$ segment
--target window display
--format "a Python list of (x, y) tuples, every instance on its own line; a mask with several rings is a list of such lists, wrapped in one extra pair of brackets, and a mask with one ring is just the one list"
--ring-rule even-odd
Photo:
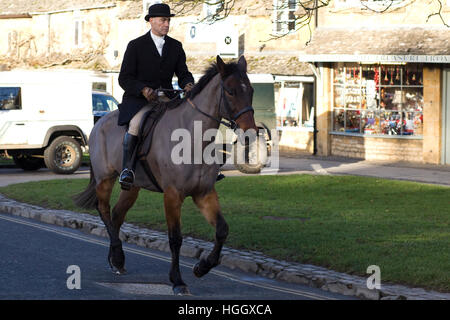
[(423, 77), (422, 66), (418, 64), (412, 65), (363, 65), (347, 63), (340, 63), (335, 65), (333, 75), (334, 131), (358, 134), (373, 135), (411, 135), (418, 136), (422, 135), (423, 119)]
[(314, 88), (312, 83), (300, 82), (282, 82), (279, 91), (279, 96), (276, 110), (277, 120), (277, 127), (281, 128), (292, 127), (313, 127), (313, 92)]

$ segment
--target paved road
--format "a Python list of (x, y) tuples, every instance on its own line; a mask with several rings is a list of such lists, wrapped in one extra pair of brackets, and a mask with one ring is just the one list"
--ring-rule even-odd
[(43, 168), (36, 171), (29, 172), (23, 170), (19, 168), (0, 168), (0, 187), (5, 186), (11, 184), (33, 181), (60, 179), (89, 178), (89, 167), (82, 167), (73, 174), (69, 175), (56, 174), (52, 172), (47, 168)]
[[(189, 285), (192, 296), (177, 297), (172, 294), (168, 274), (170, 263), (170, 254), (131, 245), (124, 244), (128, 274), (120, 276), (113, 274), (110, 270), (106, 260), (109, 243), (106, 239), (85, 234), (79, 231), (41, 223), (0, 213), (0, 240), (1, 246), (0, 273), (0, 299), (178, 299), (275, 300), (279, 299), (290, 300), (312, 300), (348, 299), (352, 298), (298, 285), (280, 282), (240, 272), (236, 272), (220, 266), (201, 279), (195, 278), (191, 270), (197, 260), (181, 257), (181, 269), (184, 280)], [(67, 268), (72, 265), (78, 266), (80, 270), (80, 289), (67, 289), (67, 279), (74, 275), (73, 271), (67, 273)], [(68, 282), (75, 284), (74, 280)]]

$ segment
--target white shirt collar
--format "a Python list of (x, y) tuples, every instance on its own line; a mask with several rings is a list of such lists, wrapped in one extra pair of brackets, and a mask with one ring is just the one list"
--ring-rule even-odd
[(150, 31), (150, 34), (153, 40), (160, 55), (162, 56), (162, 49), (164, 45), (165, 41), (164, 36), (160, 37), (152, 33), (151, 29)]

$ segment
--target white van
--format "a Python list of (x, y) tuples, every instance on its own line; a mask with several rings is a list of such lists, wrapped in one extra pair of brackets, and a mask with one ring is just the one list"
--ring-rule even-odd
[[(86, 150), (89, 136), (94, 124), (94, 113), (98, 118), (98, 111), (111, 111), (117, 108), (117, 101), (108, 94), (93, 90), (93, 78), (89, 72), (73, 70), (69, 71), (61, 70), (59, 71), (14, 71), (0, 72), (0, 151), (13, 157), (15, 163), (24, 170), (36, 170), (44, 166), (56, 173), (70, 174), (77, 170), (81, 164), (83, 149)], [(99, 106), (102, 102), (106, 106)]]

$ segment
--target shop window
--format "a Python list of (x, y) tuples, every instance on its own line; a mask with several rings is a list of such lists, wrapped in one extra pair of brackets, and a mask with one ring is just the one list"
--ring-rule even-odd
[(295, 17), (296, 5), (296, 0), (275, 0), (273, 5), (274, 9), (273, 32), (275, 34), (285, 34), (295, 30), (296, 21)]
[(277, 118), (277, 128), (298, 127), (313, 127), (313, 115), (314, 111), (313, 106), (313, 83), (291, 82), (282, 82), (280, 87), (276, 112)]
[(21, 102), (21, 88), (19, 87), (0, 87), (0, 110), (17, 110), (22, 109)]
[(337, 64), (334, 70), (333, 83), (333, 104), (334, 122), (333, 131), (338, 132), (372, 135), (421, 136), (423, 128), (423, 69), (421, 65), (373, 65)]

